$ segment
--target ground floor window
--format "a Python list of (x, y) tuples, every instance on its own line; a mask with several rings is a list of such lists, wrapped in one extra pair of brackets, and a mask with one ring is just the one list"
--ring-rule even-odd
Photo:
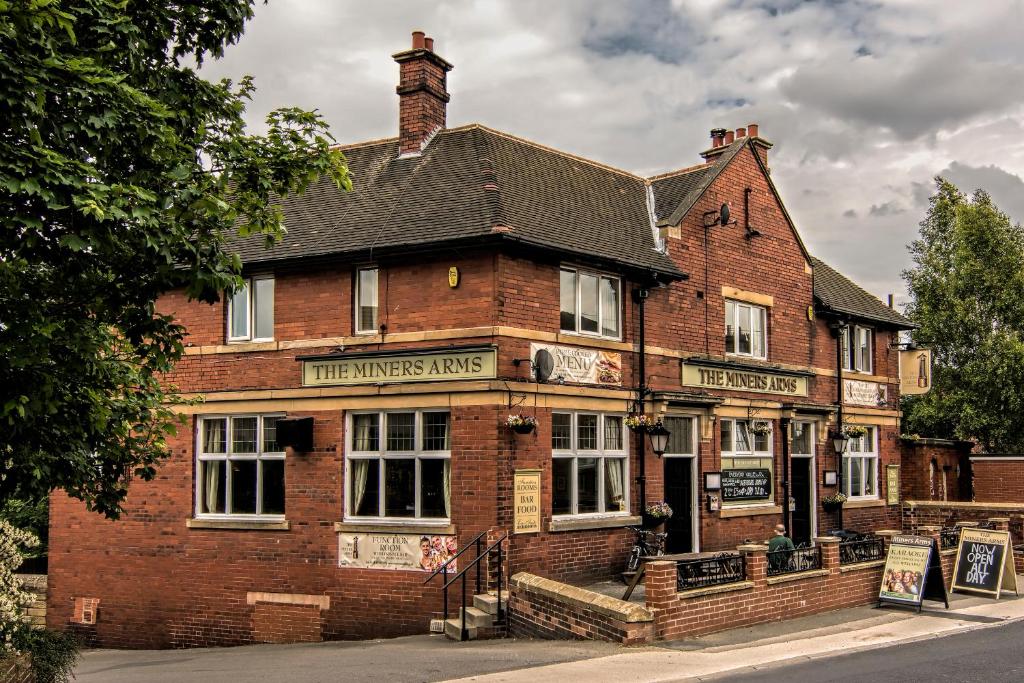
[(285, 511), (284, 449), (276, 443), (276, 425), (281, 415), (237, 415), (233, 416), (203, 416), (199, 418), (196, 475), (196, 513), (198, 517), (238, 516), (283, 518)]
[(773, 463), (771, 420), (742, 420), (725, 418), (720, 420), (722, 487), (723, 505), (747, 505), (774, 501)]
[(384, 518), (446, 519), (451, 517), (450, 483), (451, 471), (450, 448), (450, 412), (422, 410), (418, 411), (383, 411), (350, 413), (348, 417), (346, 458), (347, 516), (354, 518)]
[(556, 413), (552, 414), (552, 441), (553, 515), (572, 515), (629, 513), (629, 487), (627, 453), (622, 416), (596, 413)]
[(849, 498), (877, 498), (878, 456), (878, 439), (877, 428), (873, 426), (865, 426), (865, 434), (859, 437), (851, 438), (843, 458), (843, 491)]

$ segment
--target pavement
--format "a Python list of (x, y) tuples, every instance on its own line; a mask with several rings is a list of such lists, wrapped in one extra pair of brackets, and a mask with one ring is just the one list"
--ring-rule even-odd
[[(91, 650), (84, 653), (76, 672), (76, 683), (105, 683), (202, 681), (206, 683), (281, 681), (384, 681), (394, 683), (426, 681), (562, 683), (574, 680), (623, 681), (673, 681), (730, 679), (775, 667), (796, 667), (828, 657), (832, 661), (842, 655), (953, 636), (968, 638), (973, 632), (1024, 622), (1024, 598), (1006, 595), (1000, 600), (955, 594), (948, 612), (941, 603), (926, 602), (923, 614), (902, 607), (860, 607), (644, 647), (626, 648), (611, 644), (586, 641), (539, 641), (515, 639), (455, 643), (438, 636), (417, 636), (387, 640), (162, 651)], [(819, 675), (803, 675), (802, 680), (823, 680)], [(936, 676), (926, 680), (971, 680)]]

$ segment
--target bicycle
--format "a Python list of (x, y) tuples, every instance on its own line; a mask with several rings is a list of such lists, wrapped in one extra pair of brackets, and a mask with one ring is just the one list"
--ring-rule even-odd
[(634, 543), (627, 561), (626, 572), (636, 572), (639, 566), (641, 557), (658, 556), (664, 555), (667, 533), (659, 533), (636, 526), (626, 527), (635, 533)]

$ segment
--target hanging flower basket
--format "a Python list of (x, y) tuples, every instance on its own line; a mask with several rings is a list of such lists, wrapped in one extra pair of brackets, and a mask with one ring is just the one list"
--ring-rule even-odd
[(650, 429), (654, 427), (656, 423), (655, 419), (651, 416), (645, 414), (635, 413), (631, 413), (625, 417), (625, 423), (628, 428), (635, 433), (645, 433)]
[(845, 425), (842, 432), (850, 439), (857, 439), (867, 435), (867, 428), (860, 425)]
[(651, 529), (656, 528), (664, 524), (673, 514), (672, 508), (665, 502), (660, 501), (650, 503), (643, 509), (643, 524), (645, 528)]
[(823, 509), (829, 512), (835, 512), (841, 509), (847, 500), (847, 497), (841, 493), (825, 496), (821, 500)]
[(759, 436), (766, 436), (772, 434), (772, 425), (770, 421), (764, 420), (757, 420), (751, 423), (750, 432)]
[(521, 414), (510, 414), (506, 421), (507, 426), (514, 432), (518, 434), (528, 434), (534, 431), (537, 426), (537, 421), (535, 417)]

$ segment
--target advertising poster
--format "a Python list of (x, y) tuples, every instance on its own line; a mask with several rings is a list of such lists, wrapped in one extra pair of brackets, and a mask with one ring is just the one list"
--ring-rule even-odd
[[(382, 533), (339, 533), (339, 566), (378, 569), (433, 572), (458, 551), (456, 536)], [(448, 565), (448, 571), (454, 574), (456, 562)]]
[(844, 403), (871, 406), (885, 406), (888, 398), (887, 391), (887, 385), (867, 381), (844, 379)]
[(879, 596), (880, 599), (919, 605), (924, 597), (924, 586), (931, 554), (932, 542), (930, 538), (910, 536), (895, 536), (890, 546), (882, 577), (882, 584)]
[(1006, 531), (965, 528), (962, 531), (953, 572), (952, 590), (977, 592), (999, 597), (1002, 589), (1017, 591), (1016, 578), (1010, 542), (1010, 533)]
[(535, 357), (538, 350), (546, 350), (552, 355), (554, 366), (551, 378), (555, 380), (560, 378), (566, 382), (612, 386), (620, 386), (622, 382), (622, 369), (621, 354), (593, 349), (543, 344), (531, 343), (531, 359)]
[(529, 470), (517, 470), (514, 475), (514, 520), (513, 533), (517, 534), (526, 533), (535, 533), (541, 531), (540, 498), (541, 494), (541, 470), (533, 469)]

